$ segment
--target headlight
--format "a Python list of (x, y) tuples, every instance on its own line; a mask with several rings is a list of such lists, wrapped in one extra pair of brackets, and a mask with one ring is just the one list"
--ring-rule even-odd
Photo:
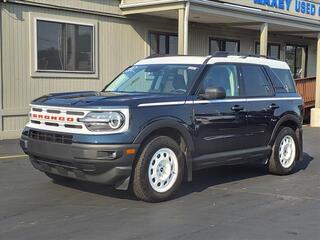
[(94, 132), (108, 132), (117, 131), (123, 128), (125, 124), (126, 120), (125, 115), (122, 113), (118, 111), (106, 111), (104, 112), (91, 112), (87, 114), (84, 118), (80, 118), (79, 121), (84, 123), (88, 130)]

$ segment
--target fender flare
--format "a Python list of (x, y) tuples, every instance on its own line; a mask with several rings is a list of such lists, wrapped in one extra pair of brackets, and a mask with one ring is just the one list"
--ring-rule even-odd
[(282, 116), (277, 122), (275, 126), (270, 140), (269, 145), (273, 145), (274, 141), (275, 141), (276, 135), (280, 127), (284, 122), (288, 121), (292, 121), (296, 123), (298, 127), (299, 128), (303, 127), (302, 126), (300, 121), (298, 117), (292, 114), (287, 114), (283, 116)]
[(187, 176), (187, 180), (190, 181), (192, 180), (192, 154), (195, 150), (195, 146), (191, 135), (186, 124), (183, 123), (177, 119), (157, 119), (150, 123), (142, 129), (135, 139), (133, 143), (136, 144), (140, 144), (153, 132), (159, 129), (164, 128), (171, 128), (175, 129), (180, 133), (184, 140), (187, 146), (188, 151), (185, 153), (186, 157)]
[(302, 124), (299, 118), (295, 115), (290, 113), (283, 116), (279, 119), (275, 126), (269, 142), (269, 146), (273, 146), (274, 143), (277, 136), (277, 133), (280, 127), (284, 122), (288, 121), (292, 121), (296, 123), (298, 127), (296, 133), (299, 143), (299, 159), (302, 160), (303, 158), (303, 148), (302, 129)]

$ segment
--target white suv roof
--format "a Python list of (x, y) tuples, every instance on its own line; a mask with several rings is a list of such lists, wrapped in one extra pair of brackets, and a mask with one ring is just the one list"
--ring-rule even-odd
[(224, 57), (214, 57), (206, 56), (208, 57), (186, 56), (180, 56), (164, 57), (145, 58), (134, 65), (140, 65), (163, 64), (195, 64), (197, 65), (202, 64), (210, 57), (209, 62), (208, 60), (207, 64), (223, 63), (240, 63), (257, 64), (264, 65), (268, 66), (272, 68), (283, 69), (290, 69), (287, 63), (279, 60), (275, 60), (262, 57), (244, 56), (239, 56), (231, 55)]
[(144, 59), (135, 64), (137, 65), (141, 65), (158, 64), (195, 64), (200, 65), (198, 64), (203, 64), (207, 58), (207, 57), (186, 56), (185, 56), (173, 56), (169, 57), (153, 57)]

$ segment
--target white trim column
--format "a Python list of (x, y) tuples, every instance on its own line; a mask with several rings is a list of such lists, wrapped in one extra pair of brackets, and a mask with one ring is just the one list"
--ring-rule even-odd
[(315, 92), (316, 90), (315, 103), (315, 108), (311, 109), (311, 123), (310, 121), (311, 127), (320, 127), (320, 33), (318, 33), (317, 38), (317, 54), (316, 73), (316, 87)]
[(184, 8), (182, 8), (178, 9), (178, 54), (181, 55), (187, 55), (188, 53), (188, 48), (189, 28), (189, 12), (190, 4), (191, 3), (187, 2)]
[(189, 32), (189, 18), (190, 6), (190, 2), (188, 2), (190, 1), (186, 2), (184, 18), (184, 51), (184, 55), (188, 55), (188, 48)]
[(185, 36), (184, 31), (185, 29), (184, 24), (185, 12), (185, 8), (180, 8), (182, 9), (178, 9), (178, 53), (179, 55), (183, 55), (184, 53), (184, 42), (185, 42), (184, 38)]
[(267, 56), (268, 54), (268, 23), (264, 23), (261, 25), (260, 32), (260, 55), (262, 55)]

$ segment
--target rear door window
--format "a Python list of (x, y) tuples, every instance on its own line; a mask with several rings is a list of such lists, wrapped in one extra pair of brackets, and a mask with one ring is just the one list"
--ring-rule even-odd
[(246, 97), (259, 97), (272, 96), (274, 93), (273, 89), (262, 66), (258, 65), (241, 65), (241, 69), (243, 78), (245, 93)]

